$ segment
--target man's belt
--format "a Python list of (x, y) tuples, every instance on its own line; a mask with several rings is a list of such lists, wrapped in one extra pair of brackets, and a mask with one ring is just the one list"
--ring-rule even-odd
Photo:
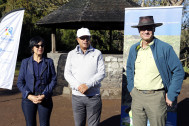
[(152, 94), (158, 91), (162, 91), (166, 89), (163, 88), (162, 89), (152, 90), (141, 90), (137, 89), (138, 91), (143, 93), (144, 94)]

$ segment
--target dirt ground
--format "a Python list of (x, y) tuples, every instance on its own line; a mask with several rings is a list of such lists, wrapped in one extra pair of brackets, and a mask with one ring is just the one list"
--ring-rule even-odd
[[(13, 90), (0, 89), (0, 126), (25, 126), (25, 121), (21, 108), (21, 94), (17, 88), (15, 84), (13, 86)], [(53, 99), (54, 105), (51, 117), (51, 126), (74, 126), (72, 110), (71, 103), (71, 97), (69, 96), (53, 96)], [(119, 99), (104, 99), (102, 100), (103, 104), (102, 110), (101, 121), (101, 126), (120, 126), (121, 105), (121, 98)], [(189, 114), (189, 79), (188, 79), (184, 81), (182, 88), (181, 93), (178, 98), (178, 126), (188, 126), (189, 124), (188, 116)]]

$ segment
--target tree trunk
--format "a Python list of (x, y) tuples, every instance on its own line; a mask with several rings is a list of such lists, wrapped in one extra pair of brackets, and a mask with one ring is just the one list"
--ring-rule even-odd
[(141, 7), (144, 7), (145, 5), (145, 0), (142, 0)]

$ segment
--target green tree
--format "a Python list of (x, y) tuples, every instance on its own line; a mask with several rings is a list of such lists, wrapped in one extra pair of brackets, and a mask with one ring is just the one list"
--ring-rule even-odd
[[(29, 51), (28, 52), (28, 47), (30, 38), (34, 36), (39, 35), (45, 38), (45, 39), (48, 43), (46, 49), (47, 53), (51, 51), (51, 34), (52, 30), (48, 28), (40, 27), (35, 24), (37, 21), (48, 14), (69, 1), (70, 0), (7, 0), (0, 0), (0, 1), (4, 3), (0, 6), (0, 10), (2, 8), (1, 14), (3, 15), (15, 9), (24, 8), (25, 8), (24, 20), (23, 23), (21, 36), (19, 48), (19, 52), (18, 54), (20, 59), (21, 59), (30, 55), (31, 55)], [(101, 30), (94, 30), (96, 31), (91, 31), (93, 35), (92, 38), (92, 45), (96, 48), (100, 49), (101, 50), (105, 53), (109, 53), (113, 52), (117, 53), (122, 51), (123, 40), (123, 36), (122, 32), (116, 31), (112, 31), (112, 35), (110, 37), (110, 33), (109, 31)], [(76, 37), (76, 30), (72, 30), (56, 29), (56, 42), (57, 50), (62, 52), (67, 52), (74, 48), (77, 44)], [(116, 39), (118, 38), (122, 38), (120, 40)]]
[(73, 49), (74, 49), (77, 44), (76, 37), (76, 30), (69, 30), (61, 29), (57, 29), (56, 32), (56, 38), (57, 44), (56, 42), (57, 47), (57, 51), (62, 52), (67, 52)]
[(1, 11), (0, 16), (2, 16), (11, 11), (17, 9), (24, 8), (25, 10), (24, 18), (23, 23), (21, 36), (20, 41), (18, 56), (19, 60), (32, 54), (28, 51), (29, 39), (30, 41), (31, 37), (38, 35), (42, 36), (48, 43), (46, 48), (45, 48), (47, 52), (49, 52), (51, 44), (50, 45), (51, 37), (51, 29), (44, 28), (42, 27), (38, 27), (35, 23), (44, 16), (58, 8), (60, 6), (69, 1), (67, 0), (7, 0), (0, 0), (0, 9)]
[(0, 17), (2, 17), (3, 13), (1, 13), (5, 10), (5, 6), (6, 0), (0, 0)]
[(143, 7), (147, 7), (158, 6), (178, 6), (183, 4), (184, 0), (132, 0), (137, 3)]

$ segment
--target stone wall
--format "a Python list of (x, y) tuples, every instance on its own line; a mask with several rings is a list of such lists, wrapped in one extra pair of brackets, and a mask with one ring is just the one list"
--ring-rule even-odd
[[(121, 99), (122, 91), (122, 86), (123, 60), (123, 55), (111, 54), (104, 54), (103, 57), (104, 57), (106, 72), (106, 76), (102, 82), (100, 83), (102, 84), (101, 91), (102, 98), (107, 99)], [(69, 85), (64, 78), (64, 68), (67, 56), (67, 53), (47, 53), (48, 57), (53, 59), (54, 61), (55, 68), (57, 73), (57, 85), (54, 91), (54, 94), (57, 95), (71, 95), (71, 90), (69, 86)]]

